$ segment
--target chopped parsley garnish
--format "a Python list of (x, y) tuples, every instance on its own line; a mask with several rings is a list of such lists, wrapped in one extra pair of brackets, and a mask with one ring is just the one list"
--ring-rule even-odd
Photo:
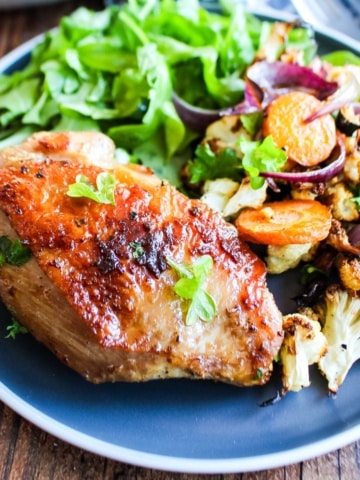
[(134, 259), (137, 259), (144, 254), (144, 250), (141, 244), (142, 243), (134, 242), (130, 242), (130, 246), (133, 250), (133, 251), (132, 255)]
[(356, 196), (358, 197), (354, 197), (351, 199), (356, 205), (358, 210), (360, 210), (360, 196)]
[(360, 187), (357, 185), (349, 185), (349, 187), (352, 193), (353, 193), (353, 197), (351, 199), (356, 205), (357, 208), (360, 212)]
[(31, 256), (31, 252), (29, 248), (23, 245), (18, 239), (12, 240), (5, 236), (0, 236), (0, 266), (7, 264), (18, 266), (25, 264), (29, 260)]
[(11, 321), (12, 323), (6, 327), (6, 329), (8, 333), (5, 338), (10, 338), (15, 339), (18, 334), (23, 334), (28, 333), (28, 330), (23, 326), (13, 317), (12, 316)]
[(239, 146), (244, 155), (242, 161), (243, 168), (249, 174), (251, 185), (254, 188), (260, 188), (264, 182), (264, 178), (258, 175), (262, 172), (275, 172), (280, 171), (287, 161), (287, 155), (285, 151), (276, 146), (271, 136), (266, 136), (262, 142), (258, 141), (250, 141), (243, 137), (239, 141)]
[(212, 151), (208, 143), (201, 144), (196, 148), (195, 157), (189, 164), (189, 171), (192, 183), (196, 183), (213, 179), (226, 177), (228, 178), (239, 179), (243, 176), (241, 170), (241, 162), (235, 150), (231, 148), (225, 148), (217, 155)]
[[(248, 140), (244, 135), (239, 137), (237, 144), (238, 149), (228, 148), (223, 149), (217, 154), (212, 151), (208, 143), (200, 144), (195, 151), (195, 158), (189, 164), (189, 171), (191, 178), (191, 182), (195, 183), (218, 178), (231, 178), (235, 180), (240, 180), (247, 175), (250, 177), (251, 184), (253, 188), (260, 188), (263, 184), (265, 180), (260, 176), (261, 172), (267, 171), (272, 172), (280, 171), (287, 161), (287, 154), (281, 149), (276, 146), (271, 136), (266, 137), (262, 142)], [(248, 128), (252, 128), (249, 123)]]
[(116, 180), (114, 176), (107, 172), (100, 172), (96, 179), (96, 188), (85, 175), (79, 174), (76, 178), (76, 183), (69, 185), (67, 195), (71, 197), (85, 197), (99, 203), (115, 205), (115, 194)]
[(208, 254), (200, 257), (191, 265), (185, 263), (180, 265), (169, 258), (166, 259), (170, 267), (174, 269), (180, 278), (176, 283), (174, 287), (175, 293), (180, 297), (189, 301), (189, 304), (185, 321), (186, 325), (193, 325), (199, 319), (206, 322), (211, 321), (217, 312), (217, 307), (215, 299), (205, 290), (204, 285), (213, 267), (213, 260)]

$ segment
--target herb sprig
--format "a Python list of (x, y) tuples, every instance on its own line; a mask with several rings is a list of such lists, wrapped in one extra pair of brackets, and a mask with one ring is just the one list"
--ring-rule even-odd
[(11, 265), (18, 266), (25, 264), (29, 260), (31, 256), (31, 252), (29, 248), (25, 246), (17, 239), (11, 240), (6, 236), (0, 236), (0, 267), (7, 263)]
[(102, 172), (98, 174), (96, 181), (96, 188), (85, 175), (79, 174), (76, 178), (76, 182), (68, 186), (67, 195), (71, 197), (81, 197), (88, 198), (99, 203), (115, 205), (115, 194), (116, 180), (114, 176), (107, 172)]
[(218, 154), (214, 153), (208, 143), (200, 144), (195, 151), (195, 157), (189, 164), (189, 171), (192, 183), (226, 177), (238, 180), (247, 175), (250, 177), (251, 184), (254, 189), (262, 186), (265, 180), (260, 176), (261, 172), (266, 171), (276, 172), (281, 170), (287, 160), (287, 154), (281, 149), (276, 146), (271, 136), (266, 137), (263, 141), (252, 141), (244, 136), (240, 136), (237, 145), (238, 149), (230, 148), (222, 149)]
[(143, 255), (144, 254), (144, 250), (142, 245), (138, 242), (130, 242), (130, 246), (133, 251), (132, 253), (132, 257), (135, 259), (137, 259)]
[(185, 324), (189, 326), (192, 325), (199, 319), (205, 322), (211, 321), (217, 313), (217, 307), (215, 299), (205, 290), (204, 286), (213, 266), (213, 260), (208, 254), (200, 257), (191, 265), (185, 263), (181, 264), (175, 262), (171, 259), (167, 257), (167, 262), (170, 267), (174, 269), (180, 278), (176, 283), (174, 287), (175, 293), (182, 298), (190, 301), (186, 315)]
[(23, 326), (13, 317), (12, 316), (11, 321), (12, 323), (7, 326), (6, 329), (8, 333), (5, 338), (10, 338), (15, 340), (16, 336), (19, 334), (23, 334), (28, 333), (28, 330)]

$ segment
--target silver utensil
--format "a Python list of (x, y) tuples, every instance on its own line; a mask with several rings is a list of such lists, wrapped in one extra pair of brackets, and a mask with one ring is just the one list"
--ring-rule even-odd
[(352, 11), (342, 1), (336, 0), (291, 0), (293, 5), (300, 17), (308, 23), (317, 28), (328, 27), (339, 31), (356, 40), (360, 40), (360, 20), (359, 15), (356, 19), (356, 12)]

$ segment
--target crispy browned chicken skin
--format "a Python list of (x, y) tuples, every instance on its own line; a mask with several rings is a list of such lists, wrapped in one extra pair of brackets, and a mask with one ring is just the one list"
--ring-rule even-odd
[[(161, 181), (147, 169), (133, 165), (119, 166), (114, 159), (114, 145), (105, 135), (93, 132), (41, 133), (33, 136), (20, 146), (9, 148), (0, 153), (0, 234), (13, 238), (19, 237), (32, 251), (33, 258), (21, 267), (6, 265), (0, 268), (0, 294), (5, 304), (40, 342), (44, 343), (65, 363), (92, 382), (115, 381), (141, 381), (159, 378), (188, 377), (219, 380), (240, 385), (264, 384), (270, 377), (273, 362), (282, 341), (282, 318), (266, 285), (264, 264), (239, 238), (235, 228), (202, 203), (187, 198), (170, 185)], [(206, 283), (206, 290), (216, 299), (218, 311), (215, 317), (208, 323), (198, 320), (191, 327), (184, 324), (188, 302), (175, 294), (174, 285), (178, 279), (176, 272), (168, 266), (167, 257), (179, 263), (191, 263), (205, 253), (213, 257), (214, 267)], [(98, 203), (86, 198), (72, 198), (67, 195), (68, 186), (73, 183), (78, 174), (86, 175), (94, 184), (98, 173), (109, 170), (117, 179), (115, 206)], [(134, 255), (133, 244), (141, 244), (142, 254)]]

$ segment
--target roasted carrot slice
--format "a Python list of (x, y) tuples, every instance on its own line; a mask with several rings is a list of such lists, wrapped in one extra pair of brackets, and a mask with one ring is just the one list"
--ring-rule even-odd
[(311, 95), (303, 92), (294, 91), (280, 96), (271, 102), (268, 107), (267, 114), (264, 120), (263, 129), (263, 134), (266, 136), (271, 135), (276, 145), (280, 148), (284, 148), (290, 159), (304, 166), (313, 166), (318, 164), (328, 158), (336, 143), (336, 128), (334, 119), (329, 113), (309, 122), (305, 122), (310, 116), (320, 108), (321, 103), (318, 99)]
[(276, 245), (301, 244), (308, 243), (316, 243), (326, 238), (329, 232), (331, 225), (331, 214), (326, 206), (315, 200), (293, 200), (264, 203), (260, 208), (248, 208), (241, 211), (235, 222), (238, 231), (241, 238), (245, 241), (257, 244)]

